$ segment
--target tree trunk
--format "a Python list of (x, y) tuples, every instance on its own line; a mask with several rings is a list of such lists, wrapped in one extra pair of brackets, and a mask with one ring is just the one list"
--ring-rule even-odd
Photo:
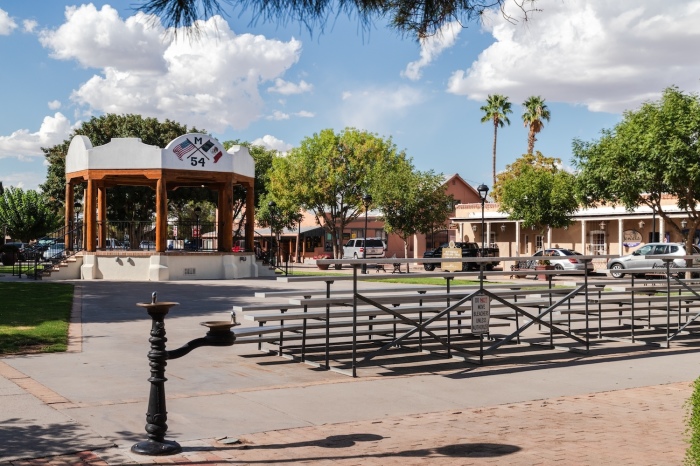
[(492, 168), (492, 188), (495, 186), (496, 182), (496, 156), (497, 136), (497, 132), (498, 124), (496, 120), (494, 120), (494, 130), (493, 145)]

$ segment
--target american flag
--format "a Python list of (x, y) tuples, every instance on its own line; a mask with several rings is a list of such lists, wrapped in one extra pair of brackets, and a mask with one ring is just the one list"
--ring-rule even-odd
[(188, 139), (187, 140), (174, 148), (173, 151), (178, 157), (181, 161), (183, 156), (192, 151), (196, 150), (196, 146)]

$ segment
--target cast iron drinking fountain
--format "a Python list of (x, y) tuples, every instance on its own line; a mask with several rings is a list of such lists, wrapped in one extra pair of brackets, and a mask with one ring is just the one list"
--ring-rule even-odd
[(236, 340), (231, 328), (237, 325), (235, 313), (231, 312), (231, 321), (209, 321), (200, 323), (209, 329), (205, 336), (190, 341), (181, 347), (171, 351), (165, 350), (167, 341), (164, 320), (170, 309), (180, 303), (173, 302), (157, 302), (157, 293), (153, 292), (151, 303), (137, 303), (137, 306), (145, 308), (152, 320), (152, 324), (149, 341), (151, 345), (148, 355), (151, 376), (148, 380), (151, 384), (145, 430), (148, 434), (148, 439), (133, 445), (131, 451), (138, 454), (153, 456), (175, 454), (181, 452), (181, 447), (177, 442), (164, 439), (168, 427), (166, 423), (167, 419), (165, 388), (165, 369), (168, 360), (177, 359), (184, 356), (196, 348), (204, 346), (232, 346)]

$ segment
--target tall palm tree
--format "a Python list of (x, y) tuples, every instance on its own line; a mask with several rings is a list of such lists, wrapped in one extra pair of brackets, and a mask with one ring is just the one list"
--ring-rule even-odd
[(540, 132), (544, 126), (543, 120), (550, 121), (550, 112), (545, 103), (545, 100), (540, 96), (532, 96), (523, 102), (524, 112), (522, 116), (525, 127), (529, 128), (528, 137), (528, 154), (533, 154), (534, 146), (536, 139), (536, 134)]
[(499, 95), (495, 95), (488, 95), (487, 98), (486, 104), (479, 109), (484, 112), (484, 114), (481, 119), (482, 123), (489, 121), (492, 121), (494, 126), (493, 147), (492, 168), (492, 187), (495, 186), (496, 180), (496, 156), (497, 134), (498, 126), (503, 127), (505, 123), (511, 125), (507, 115), (512, 113), (511, 106), (507, 96)]

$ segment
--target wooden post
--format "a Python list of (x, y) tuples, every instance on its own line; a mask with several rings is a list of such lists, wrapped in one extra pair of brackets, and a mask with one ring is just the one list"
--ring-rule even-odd
[(249, 251), (254, 251), (255, 218), (254, 216), (255, 212), (254, 197), (254, 187), (253, 182), (249, 182), (246, 186), (246, 230), (245, 234), (246, 250)]
[(162, 175), (157, 179), (156, 194), (156, 225), (155, 250), (160, 253), (165, 252), (167, 243), (167, 198), (166, 183)]
[(96, 189), (94, 180), (88, 178), (87, 183), (87, 190), (85, 196), (84, 214), (85, 232), (86, 230), (85, 249), (88, 252), (95, 252), (96, 250)]
[(97, 196), (98, 224), (97, 228), (98, 232), (98, 244), (102, 249), (106, 249), (106, 230), (107, 232), (106, 225), (107, 218), (106, 213), (106, 188), (103, 184), (99, 184), (97, 188)]
[(67, 250), (73, 250), (73, 245), (72, 236), (69, 232), (73, 230), (75, 227), (71, 228), (74, 217), (74, 195), (71, 182), (70, 181), (66, 183), (65, 190), (65, 220), (64, 243)]

